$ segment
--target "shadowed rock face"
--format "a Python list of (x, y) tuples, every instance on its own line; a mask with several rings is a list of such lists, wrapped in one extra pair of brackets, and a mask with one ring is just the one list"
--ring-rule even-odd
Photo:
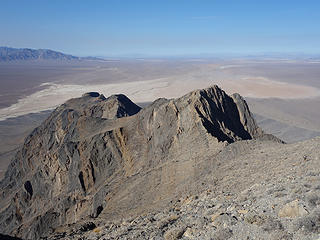
[(108, 98), (96, 93), (88, 93), (79, 98), (70, 100), (56, 109), (46, 120), (27, 137), (23, 146), (12, 161), (0, 186), (1, 190), (0, 201), (0, 229), (7, 234), (11, 234), (28, 239), (33, 239), (50, 233), (59, 226), (74, 223), (86, 217), (111, 219), (138, 214), (164, 206), (174, 199), (188, 193), (200, 190), (211, 182), (201, 183), (201, 180), (214, 175), (214, 157), (226, 144), (239, 140), (258, 138), (277, 139), (269, 135), (265, 135), (255, 122), (244, 100), (237, 94), (230, 96), (216, 86), (207, 89), (194, 91), (180, 98), (171, 100), (159, 99), (149, 106), (141, 110), (124, 95), (114, 95)]

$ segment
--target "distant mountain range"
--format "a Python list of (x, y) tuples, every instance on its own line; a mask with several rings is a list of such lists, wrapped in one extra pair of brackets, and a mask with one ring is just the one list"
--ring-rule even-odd
[(103, 60), (103, 59), (92, 57), (79, 57), (55, 51), (48, 49), (38, 49), (20, 48), (0, 47), (0, 62), (18, 61), (39, 60), (63, 60), (67, 61), (78, 60)]

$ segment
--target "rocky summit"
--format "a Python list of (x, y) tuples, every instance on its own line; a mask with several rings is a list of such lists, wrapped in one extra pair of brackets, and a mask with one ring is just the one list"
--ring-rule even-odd
[(255, 122), (244, 99), (238, 94), (228, 95), (216, 85), (203, 90), (197, 90), (177, 99), (159, 99), (142, 109), (124, 95), (114, 95), (107, 98), (96, 92), (87, 93), (60, 106), (37, 128), (26, 138), (24, 144), (13, 159), (0, 185), (0, 233), (26, 239), (225, 239), (313, 239), (320, 231), (319, 198), (319, 149), (320, 139), (290, 145), (262, 131)]

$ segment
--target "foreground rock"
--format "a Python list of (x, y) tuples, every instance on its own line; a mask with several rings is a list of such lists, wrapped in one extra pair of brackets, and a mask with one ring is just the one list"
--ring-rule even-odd
[[(165, 208), (135, 217), (126, 217), (112, 221), (105, 219), (96, 219), (96, 228), (90, 231), (82, 232), (78, 231), (81, 225), (75, 224), (64, 229), (62, 234), (52, 236), (48, 239), (157, 239), (207, 239), (236, 240), (240, 239), (261, 240), (312, 240), (319, 239), (320, 225), (320, 137), (306, 142), (287, 145), (281, 145), (269, 142), (253, 141), (247, 141), (230, 144), (216, 156), (216, 166), (215, 182), (206, 190), (198, 194), (189, 195), (178, 199)], [(308, 161), (304, 160), (304, 156), (308, 153)], [(224, 155), (229, 155), (228, 159)], [(233, 157), (229, 158), (231, 153)]]
[[(88, 93), (77, 99), (71, 99), (59, 107), (37, 128), (26, 139), (24, 145), (14, 158), (9, 167), (4, 179), (0, 184), (1, 189), (0, 202), (0, 228), (2, 232), (28, 239), (35, 239), (45, 236), (58, 234), (62, 238), (68, 234), (83, 234), (83, 232), (100, 231), (93, 228), (106, 219), (115, 220), (133, 218), (168, 207), (177, 200), (191, 194), (199, 193), (218, 184), (222, 186), (225, 180), (233, 182), (225, 191), (230, 190), (238, 184), (236, 179), (218, 178), (221, 174), (220, 170), (227, 172), (229, 168), (217, 170), (228, 159), (232, 159), (244, 149), (250, 148), (250, 144), (224, 150), (225, 146), (236, 141), (253, 139), (272, 140), (277, 146), (281, 142), (273, 136), (264, 134), (256, 124), (244, 100), (237, 94), (230, 96), (216, 86), (207, 89), (194, 91), (178, 99), (160, 99), (142, 110), (123, 95), (117, 95), (107, 98), (97, 93)], [(193, 229), (184, 225), (180, 225), (173, 229), (168, 229), (164, 235), (166, 239), (179, 238), (185, 234), (193, 235)], [(162, 223), (160, 228), (164, 229), (177, 219)], [(230, 235), (229, 231), (221, 232), (221, 236)], [(76, 226), (71, 232), (71, 226)]]

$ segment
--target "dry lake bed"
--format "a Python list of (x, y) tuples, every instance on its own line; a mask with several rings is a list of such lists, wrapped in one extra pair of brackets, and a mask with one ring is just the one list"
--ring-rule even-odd
[(98, 91), (106, 96), (119, 93), (125, 94), (133, 101), (142, 105), (161, 97), (170, 98), (175, 98), (195, 89), (205, 88), (216, 83), (228, 93), (238, 92), (245, 97), (260, 126), (267, 132), (274, 134), (287, 142), (299, 141), (320, 135), (320, 62), (308, 60), (268, 59), (238, 59), (230, 60), (208, 59), (113, 59), (108, 61), (34, 62), (0, 63), (0, 140), (0, 177), (1, 179), (11, 158), (22, 143), (25, 136), (44, 120), (54, 108), (71, 98), (78, 97), (88, 91)]

